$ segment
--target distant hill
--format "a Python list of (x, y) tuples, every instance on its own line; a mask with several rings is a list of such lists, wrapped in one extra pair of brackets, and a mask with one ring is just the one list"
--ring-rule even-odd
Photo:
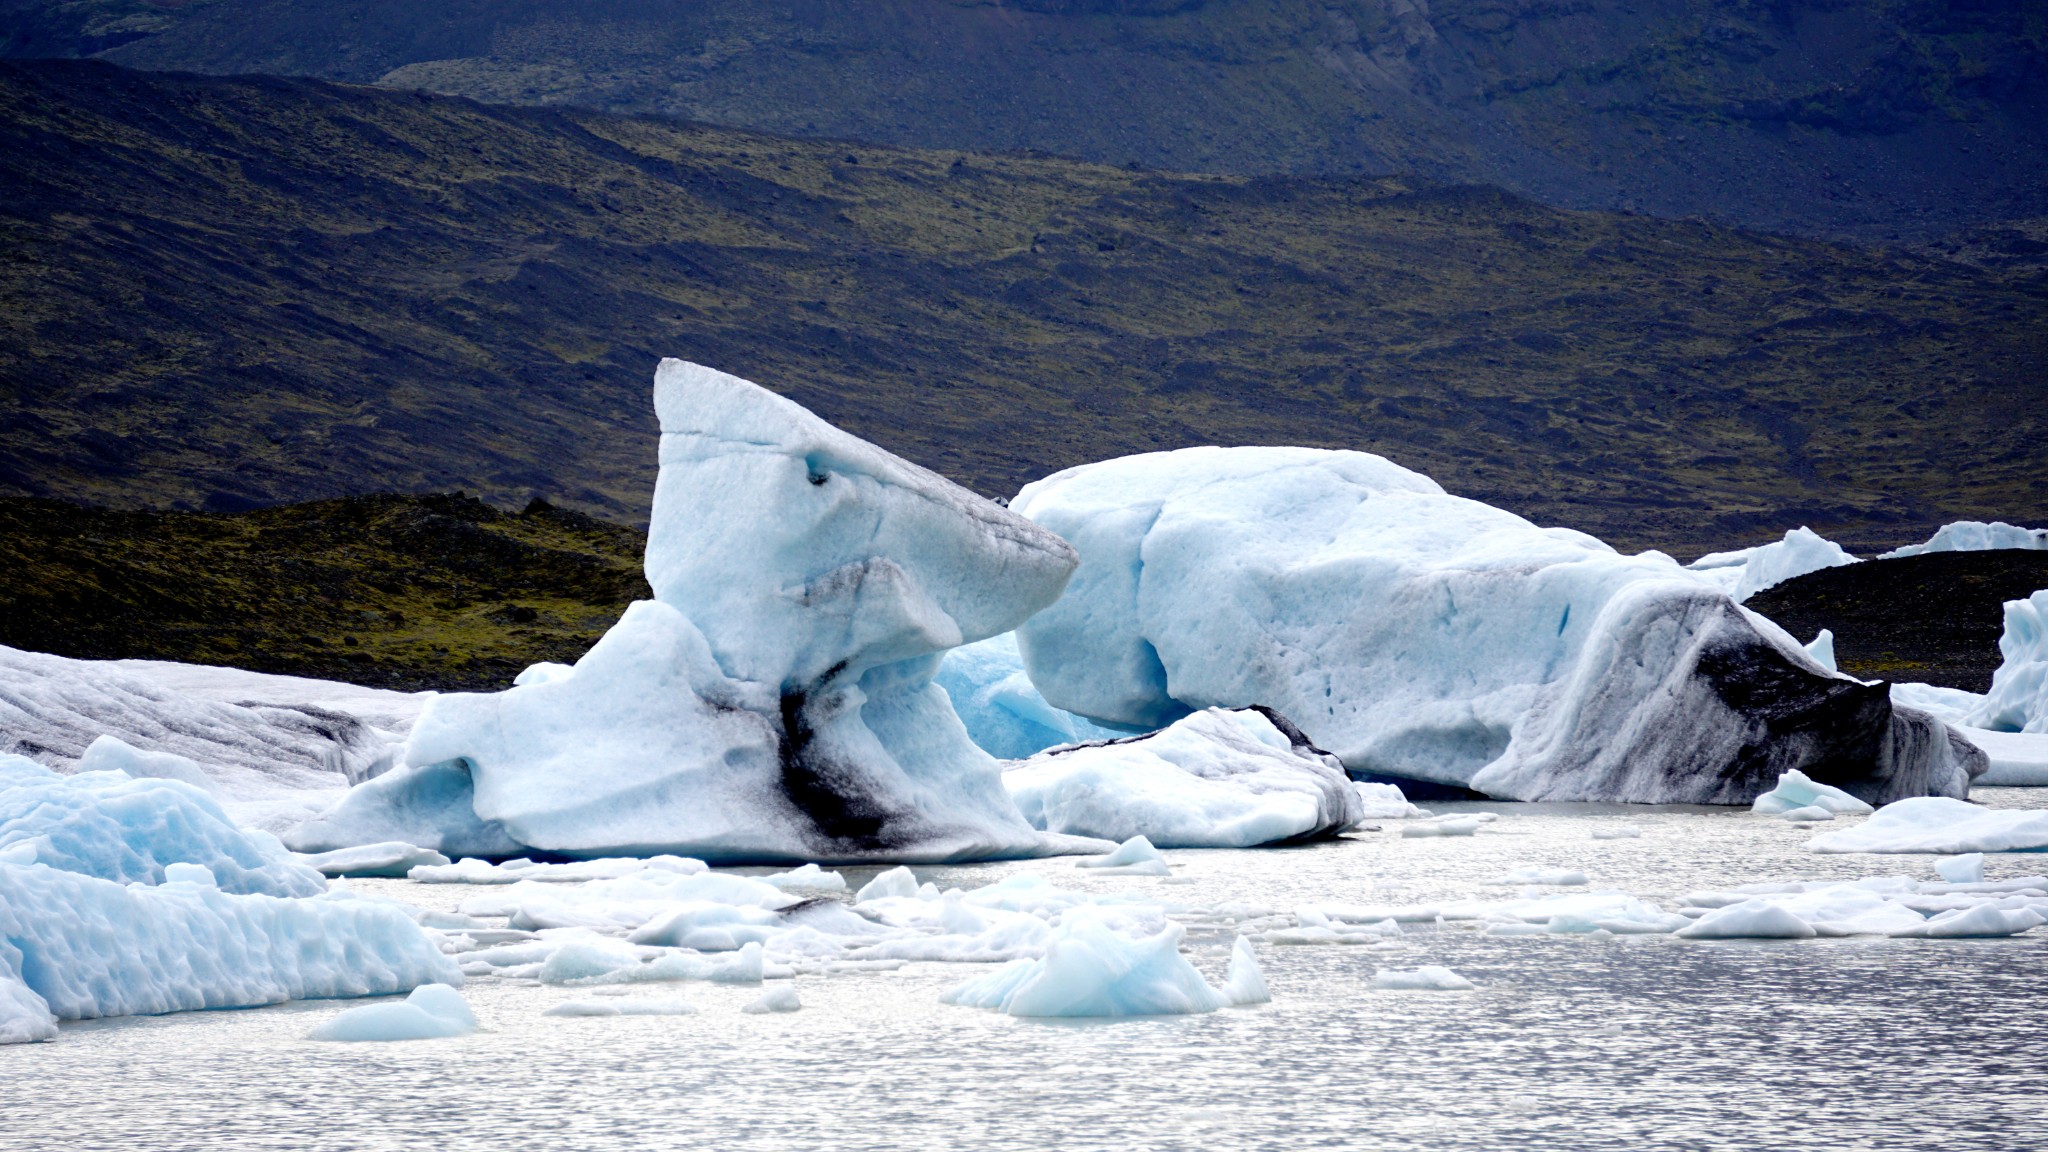
[(639, 532), (540, 504), (510, 515), (459, 494), (416, 497), (357, 497), (231, 515), (110, 511), (39, 500), (0, 500), (0, 645), (90, 659), (158, 658), (323, 678), (401, 689), (498, 689), (533, 661), (575, 661), (634, 599), (651, 596), (640, 570), (644, 538)]
[(693, 119), (771, 132), (970, 151), (1037, 149), (1097, 162), (1232, 174), (1413, 174), (1436, 182), (1496, 184), (1556, 206), (1630, 209), (1825, 236), (1923, 240), (1966, 229), (2048, 215), (2048, 13), (2036, 0), (1003, 0), (5, 0), (0, 0), (0, 55), (101, 57), (133, 67), (218, 73), (288, 74), (440, 91), (506, 103), (563, 104)]
[(2048, 553), (2024, 549), (1965, 552), (1942, 552), (1835, 567), (1804, 575), (1757, 593), (1745, 603), (1807, 641), (1824, 628), (1834, 631), (1838, 665), (1844, 671), (1868, 679), (1921, 682), (1985, 693), (2002, 661), (2003, 604), (2048, 587)]
[(831, 144), (558, 108), (516, 108), (305, 80), (171, 76), (86, 63), (0, 64), (0, 494), (225, 511), (371, 491), (469, 491), (509, 508), (535, 497), (621, 521), (643, 520), (654, 474), (650, 374), (660, 355), (688, 356), (765, 383), (861, 435), (994, 496), (1059, 468), (1112, 455), (1201, 443), (1288, 443), (1373, 450), (1433, 475), (1451, 490), (1633, 547), (1693, 552), (1760, 541), (1803, 522), (1858, 549), (1906, 543), (1955, 518), (2048, 522), (2048, 282), (2034, 264), (1795, 241), (1699, 223), (1544, 208), (1496, 190), (1396, 180), (1179, 176), (1062, 161)]

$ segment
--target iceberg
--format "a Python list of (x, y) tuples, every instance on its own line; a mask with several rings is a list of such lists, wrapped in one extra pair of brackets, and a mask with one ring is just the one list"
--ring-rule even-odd
[(125, 884), (42, 865), (0, 864), (0, 1035), (34, 1040), (34, 1027), (23, 1027), (22, 1005), (44, 1004), (43, 1022), (273, 1004), (289, 1000), (385, 995), (432, 983), (460, 984), (462, 975), (400, 906), (331, 894), (310, 899), (231, 894), (213, 884), (178, 877), (160, 885)]
[(2003, 661), (1994, 674), (1990, 690), (1964, 723), (1995, 732), (2015, 732), (2033, 735), (2048, 735), (2048, 588), (2022, 600), (2007, 601), (2004, 606), (2004, 625), (1999, 644)]
[[(111, 737), (135, 753), (176, 755), (206, 774), (221, 800), (264, 800), (300, 791), (330, 788), (369, 778), (388, 767), (397, 748), (390, 733), (351, 715), (309, 703), (229, 703), (164, 687), (146, 670), (130, 666), (158, 662), (110, 662), (75, 660), (0, 646), (0, 752), (12, 751), (63, 768), (75, 767), (101, 737)], [(143, 766), (166, 761), (129, 758), (124, 764), (103, 759), (92, 767)], [(107, 748), (100, 755), (120, 757), (119, 749)]]
[[(638, 603), (575, 665), (492, 694), (445, 693), (427, 702), (400, 755), (404, 772), (438, 772), (431, 825), (573, 857), (676, 852), (716, 862), (934, 861), (1027, 856), (1094, 847), (1036, 832), (1015, 810), (995, 759), (973, 743), (934, 676), (945, 651), (1004, 633), (1058, 597), (1077, 561), (1061, 538), (1000, 506), (829, 425), (803, 408), (756, 385), (698, 365), (665, 359), (655, 375), (655, 403), (663, 436), (645, 568), (655, 599)], [(323, 848), (363, 839), (403, 839), (450, 854), (490, 855), (398, 832), (419, 827), (417, 790), (394, 785), (382, 793), (358, 788), (317, 838)]]
[(459, 991), (439, 983), (417, 986), (403, 1002), (359, 1006), (345, 1010), (313, 1030), (307, 1038), (319, 1041), (382, 1042), (453, 1037), (473, 1033), (477, 1028), (477, 1020)]
[(1125, 840), (1114, 851), (1099, 857), (1077, 859), (1074, 865), (1079, 868), (1096, 870), (1103, 875), (1125, 874), (1130, 875), (1171, 876), (1170, 866), (1156, 847), (1145, 836), (1139, 835)]
[(1758, 796), (1752, 805), (1753, 811), (1762, 814), (1787, 815), (1797, 810), (1811, 807), (1818, 808), (1828, 814), (1868, 814), (1875, 810), (1872, 806), (1839, 789), (1817, 783), (1795, 768), (1783, 774), (1771, 791)]
[(1727, 591), (1737, 603), (1744, 602), (1756, 593), (1798, 576), (1832, 567), (1858, 563), (1859, 559), (1806, 527), (1802, 526), (1789, 532), (1779, 541), (1742, 550), (1705, 555), (1686, 567)]
[(1159, 727), (1203, 708), (1273, 707), (1357, 776), (1435, 781), (1506, 799), (1748, 804), (1789, 768), (1875, 803), (1920, 794), (1962, 795), (1984, 758), (1929, 715), (1892, 706), (1884, 688), (1829, 672), (1782, 630), (1661, 553), (1626, 557), (1581, 532), (1540, 528), (1509, 512), (1447, 494), (1430, 479), (1369, 454), (1296, 448), (1191, 448), (1076, 467), (1024, 487), (1011, 507), (1073, 543), (1082, 560), (1063, 597), (1016, 630), (1028, 674), (1049, 704), (1113, 726)]
[(1211, 987), (1179, 951), (1186, 929), (1175, 923), (1153, 936), (1133, 940), (1094, 916), (1069, 915), (1053, 933), (1041, 958), (1016, 960), (948, 991), (941, 998), (943, 1003), (991, 1009), (1019, 1017), (1103, 1017), (1205, 1013), (1236, 1004), (1256, 1003), (1269, 998), (1249, 944), (1241, 939), (1233, 948), (1231, 968), (1223, 989)]
[(1885, 806), (1858, 826), (1824, 833), (1807, 843), (1809, 850), (1825, 853), (1925, 853), (1952, 855), (1980, 852), (2048, 851), (2048, 811), (1987, 809), (1961, 800), (1937, 797), (1904, 799)]
[(1121, 841), (1140, 836), (1162, 848), (1238, 848), (1332, 837), (1363, 819), (1364, 805), (1339, 761), (1318, 749), (1281, 715), (1262, 708), (1231, 710), (1213, 708), (1194, 713), (1151, 735), (1054, 748), (1005, 767), (1002, 781), (1030, 825), (1049, 831)]
[(2007, 549), (2048, 550), (2048, 529), (2030, 529), (1999, 522), (1960, 521), (1943, 525), (1925, 543), (1906, 546), (1881, 554), (1878, 559), (1890, 559), (1948, 551), (1973, 551)]
[(20, 864), (33, 863), (122, 883), (163, 883), (169, 867), (184, 864), (206, 867), (225, 892), (310, 897), (327, 887), (319, 872), (293, 860), (272, 835), (238, 828), (206, 792), (183, 781), (154, 778), (136, 779), (115, 771), (61, 776), (25, 757), (0, 755), (0, 858)]
[(971, 738), (980, 747), (1001, 760), (1023, 759), (1053, 746), (1125, 736), (1131, 733), (1099, 726), (1082, 717), (1052, 707), (1042, 697), (1025, 672), (1014, 634), (1007, 633), (950, 650), (941, 661), (935, 681), (944, 689)]

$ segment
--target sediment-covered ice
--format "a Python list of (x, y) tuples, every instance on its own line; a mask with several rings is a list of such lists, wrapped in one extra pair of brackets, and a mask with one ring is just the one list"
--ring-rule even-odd
[(1176, 923), (1154, 936), (1133, 938), (1092, 916), (1070, 916), (1050, 937), (1040, 958), (1017, 960), (944, 993), (944, 1003), (992, 1009), (1019, 1017), (1103, 1017), (1201, 1013), (1269, 998), (1249, 945), (1241, 940), (1233, 950), (1230, 972), (1222, 989), (1211, 987), (1179, 951), (1186, 930)]
[(1703, 576), (1658, 553), (1625, 557), (1583, 533), (1538, 527), (1508, 512), (1446, 494), (1432, 480), (1365, 453), (1273, 448), (1200, 448), (1130, 457), (1068, 470), (1025, 487), (1011, 507), (1073, 542), (1082, 562), (1062, 599), (1018, 628), (1019, 648), (1034, 683), (1051, 705), (1120, 726), (1157, 727), (1201, 708), (1264, 705), (1278, 710), (1356, 774), (1428, 780), (1513, 799), (1748, 804), (1790, 768), (1876, 803), (1910, 795), (1962, 795), (1982, 756), (1929, 716), (1891, 705), (1884, 688), (1828, 672), (1779, 627), (1741, 608)]
[(2048, 529), (2018, 527), (2002, 522), (1961, 521), (1943, 525), (1924, 543), (1906, 546), (1881, 554), (1878, 559), (1889, 559), (1947, 551), (1971, 551), (2009, 549), (2048, 549)]
[[(296, 999), (369, 996), (401, 992), (429, 982), (461, 983), (460, 973), (400, 907), (338, 895), (299, 898), (230, 894), (209, 882), (194, 882), (198, 865), (173, 865), (173, 877), (162, 885), (125, 884), (38, 864), (0, 863), (0, 999), (18, 1006), (26, 1000), (17, 984), (45, 1003), (47, 1018), (72, 1019), (265, 1005)], [(18, 1032), (15, 1026), (0, 1022), (0, 1033)]]
[[(1004, 792), (996, 760), (973, 743), (934, 676), (945, 651), (1005, 632), (1058, 596), (1077, 560), (1068, 544), (1023, 517), (837, 429), (768, 390), (701, 366), (667, 359), (656, 373), (655, 402), (663, 437), (645, 569), (656, 599), (636, 604), (573, 668), (492, 694), (450, 693), (428, 702), (402, 754), (408, 769), (463, 764), (474, 818), (522, 845), (571, 856), (677, 852), (716, 861), (948, 860), (1042, 854), (1081, 847), (1032, 830)], [(408, 792), (377, 796), (393, 824), (405, 822)], [(348, 814), (347, 835), (370, 837), (376, 809)], [(379, 835), (437, 847), (411, 835)]]
[(1693, 562), (1687, 567), (1726, 590), (1737, 603), (1743, 602), (1758, 592), (1790, 579), (1826, 568), (1858, 563), (1858, 558), (1803, 526), (1787, 532), (1783, 539), (1769, 544), (1735, 551), (1710, 554)]
[(226, 702), (169, 688), (122, 662), (75, 660), (0, 646), (0, 752), (16, 752), (65, 770), (73, 767), (103, 735), (143, 753), (169, 753), (183, 758), (207, 774), (218, 797), (232, 801), (272, 799), (296, 791), (330, 788), (373, 775), (388, 766), (395, 751), (392, 734), (348, 713), (309, 703), (264, 703), (262, 697), (244, 698), (248, 703)]
[(1106, 728), (1047, 704), (1025, 672), (1014, 634), (1009, 632), (951, 650), (942, 660), (934, 682), (944, 689), (972, 740), (999, 760), (1023, 759), (1050, 747), (1084, 741), (1117, 738), (1131, 733)]
[(1949, 855), (1976, 852), (2048, 851), (2048, 811), (1987, 809), (1967, 802), (1947, 798), (1925, 797), (1902, 800), (1885, 806), (1859, 825), (1825, 833), (1808, 842), (1807, 848), (1822, 853), (1931, 853)]
[(208, 793), (182, 781), (152, 778), (137, 779), (115, 771), (61, 776), (24, 757), (0, 755), (0, 858), (23, 864), (35, 863), (117, 882), (161, 883), (173, 863), (195, 864), (208, 868), (224, 891), (289, 896), (314, 895), (326, 888), (320, 873), (292, 858), (272, 836), (237, 828)]
[(402, 1002), (365, 1005), (347, 1009), (313, 1029), (307, 1038), (320, 1041), (377, 1042), (446, 1038), (474, 1033), (478, 1022), (461, 993), (443, 983), (419, 985)]
[(1056, 748), (1004, 767), (1003, 781), (1027, 821), (1044, 830), (1123, 841), (1139, 835), (1162, 848), (1239, 848), (1333, 836), (1363, 819), (1363, 805), (1340, 761), (1316, 748), (1278, 713), (1256, 708), (1233, 710), (1214, 708), (1194, 713), (1151, 735)]

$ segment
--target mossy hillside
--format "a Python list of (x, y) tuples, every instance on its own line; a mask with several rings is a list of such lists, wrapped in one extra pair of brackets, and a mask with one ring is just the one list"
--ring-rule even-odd
[(0, 65), (0, 491), (124, 506), (229, 509), (370, 491), (472, 491), (508, 507), (535, 496), (625, 522), (645, 518), (655, 450), (647, 382), (659, 356), (684, 355), (765, 383), (858, 434), (993, 496), (1063, 467), (1125, 453), (1203, 443), (1288, 443), (1378, 451), (1471, 496), (1633, 547), (1695, 552), (1762, 541), (1803, 522), (1859, 548), (1905, 543), (1954, 518), (2048, 519), (2040, 477), (2048, 442), (2048, 288), (2038, 276), (1908, 252), (1786, 239), (1693, 222), (1548, 209), (1491, 189), (1390, 180), (1181, 176), (1034, 157), (905, 150), (782, 138), (568, 109), (519, 109), (306, 81), (155, 76), (82, 63)]
[(0, 498), (0, 644), (82, 658), (159, 658), (342, 680), (392, 688), (485, 689), (504, 687), (525, 665), (542, 660), (574, 661), (632, 601), (650, 595), (640, 571), (641, 533), (537, 502), (515, 515), (459, 495), (356, 497), (229, 515), (89, 509), (54, 501)]

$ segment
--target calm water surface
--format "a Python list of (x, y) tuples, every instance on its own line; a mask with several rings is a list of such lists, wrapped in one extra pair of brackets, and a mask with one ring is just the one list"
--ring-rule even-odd
[[(58, 1043), (0, 1048), (0, 1148), (13, 1149), (1069, 1149), (2023, 1149), (2048, 1145), (2048, 927), (2010, 941), (1691, 942), (1664, 937), (1489, 937), (1455, 926), (1412, 930), (1395, 950), (1259, 946), (1273, 1004), (1194, 1017), (1055, 1023), (940, 1005), (939, 993), (984, 968), (938, 964), (797, 981), (806, 1008), (788, 1016), (739, 1013), (760, 989), (694, 983), (636, 988), (636, 994), (681, 993), (704, 1010), (691, 1018), (566, 1019), (539, 1014), (576, 991), (484, 980), (465, 989), (488, 1031), (458, 1040), (356, 1045), (309, 1043), (304, 1033), (343, 1006), (330, 1002), (67, 1025)], [(1177, 904), (1417, 903), (1514, 894), (1487, 881), (1524, 864), (1580, 868), (1600, 887), (1668, 900), (1688, 891), (1765, 880), (1904, 874), (1933, 880), (1930, 857), (1814, 856), (1800, 847), (1813, 831), (1733, 811), (1584, 805), (1438, 805), (1435, 810), (1492, 809), (1503, 817), (1473, 838), (1401, 839), (1388, 832), (1295, 850), (1168, 853), (1191, 883), (1087, 875), (1058, 860), (918, 870), (943, 885), (976, 886), (1019, 871), (1043, 874), (1070, 888), (1151, 893)], [(1448, 965), (1480, 985), (1474, 993), (1380, 992), (1368, 986), (1377, 966)], [(450, 908), (477, 889), (389, 882), (365, 885), (427, 906)], [(1194, 963), (1219, 978), (1230, 936), (1197, 930), (1189, 939)], [(1993, 856), (1988, 878), (2048, 872), (2048, 855)], [(1995, 807), (2048, 807), (2048, 790), (1980, 790)], [(1640, 840), (1591, 840), (1595, 826), (1638, 824)]]

